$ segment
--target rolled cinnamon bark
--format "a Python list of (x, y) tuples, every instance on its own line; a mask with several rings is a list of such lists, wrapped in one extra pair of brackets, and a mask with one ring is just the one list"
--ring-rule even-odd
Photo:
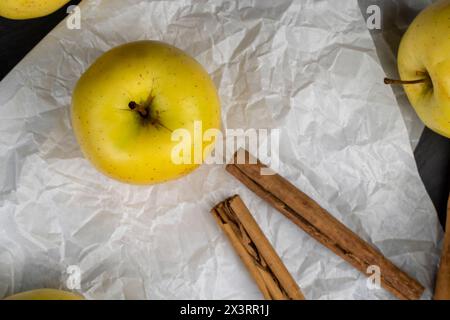
[[(369, 267), (376, 266), (380, 268), (381, 286), (401, 299), (419, 299), (425, 289), (420, 283), (396, 266), (386, 258), (377, 250), (358, 236), (335, 218), (312, 199), (278, 174), (268, 175), (261, 175), (261, 168), (267, 172), (267, 167), (253, 157), (245, 150), (240, 149), (234, 156), (233, 163), (227, 165), (225, 169), (255, 193), (270, 204), (307, 233), (367, 276)], [(241, 164), (236, 160), (245, 158), (241, 156), (237, 157), (239, 152), (244, 152), (246, 161)]]
[(447, 208), (446, 227), (443, 246), (439, 268), (436, 280), (435, 290), (434, 297), (435, 300), (450, 300), (450, 196), (449, 198)]
[(211, 211), (217, 222), (229, 239), (231, 243), (257, 284), (265, 299), (270, 300), (303, 300), (304, 297), (295, 281), (269, 242), (245, 205), (239, 196), (235, 195), (219, 203)]

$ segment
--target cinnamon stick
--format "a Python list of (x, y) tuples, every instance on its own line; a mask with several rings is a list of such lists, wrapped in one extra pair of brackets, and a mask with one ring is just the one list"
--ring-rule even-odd
[(435, 300), (450, 300), (450, 196), (447, 205), (446, 229), (445, 231), (444, 242), (441, 257), (439, 268), (436, 280), (435, 290), (434, 297)]
[(229, 239), (232, 245), (251, 274), (265, 299), (270, 300), (302, 300), (304, 297), (296, 283), (269, 242), (245, 205), (239, 196), (235, 195), (216, 205), (211, 211), (217, 222)]
[[(425, 289), (420, 283), (394, 265), (377, 250), (358, 236), (335, 218), (312, 199), (278, 174), (268, 175), (261, 175), (261, 168), (267, 172), (268, 168), (246, 151), (241, 149), (234, 156), (233, 163), (227, 165), (225, 169), (255, 193), (270, 204), (308, 234), (367, 276), (368, 268), (372, 266), (377, 266), (381, 269), (380, 280), (381, 286), (401, 299), (419, 299)], [(237, 159), (243, 159), (242, 155), (238, 157), (239, 152), (243, 152), (246, 160), (243, 164), (238, 163)]]

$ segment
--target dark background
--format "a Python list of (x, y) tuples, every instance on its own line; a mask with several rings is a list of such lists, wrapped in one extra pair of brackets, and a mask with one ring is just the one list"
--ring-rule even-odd
[[(445, 220), (447, 203), (450, 187), (450, 140), (440, 136), (425, 128), (414, 154), (420, 175), (431, 198), (438, 212), (441, 224), (445, 225)], [(77, 4), (80, 0), (69, 1), (67, 5), (56, 12), (48, 16), (40, 18), (27, 20), (9, 20), (0, 17), (0, 79), (3, 79), (6, 74), (54, 27), (63, 19), (67, 16), (66, 8), (70, 5)]]

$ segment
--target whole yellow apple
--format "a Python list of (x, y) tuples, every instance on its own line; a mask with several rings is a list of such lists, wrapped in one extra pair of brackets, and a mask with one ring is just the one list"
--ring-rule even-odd
[(57, 10), (70, 1), (71, 0), (0, 0), (0, 16), (11, 19), (15, 19), (18, 20), (35, 18), (45, 16), (52, 13)]
[(84, 300), (84, 298), (77, 294), (61, 290), (53, 289), (49, 289), (38, 289), (24, 292), (13, 295), (4, 299), (6, 300)]
[(428, 7), (419, 14), (408, 28), (401, 41), (398, 54), (398, 67), (401, 80), (394, 80), (386, 79), (386, 83), (402, 83), (409, 100), (419, 117), (427, 127), (444, 136), (450, 137), (450, 0), (436, 2)]
[[(183, 176), (198, 167), (198, 163), (193, 162), (177, 164), (173, 161), (172, 152), (179, 142), (173, 140), (172, 133), (181, 127), (194, 136), (195, 123), (200, 122), (203, 130), (220, 129), (220, 105), (216, 89), (208, 74), (197, 61), (179, 49), (159, 41), (138, 41), (119, 46), (107, 52), (97, 59), (81, 77), (75, 87), (72, 102), (72, 124), (76, 137), (85, 156), (97, 169), (110, 177), (127, 183), (142, 184), (158, 183)], [(211, 143), (201, 141), (202, 147), (207, 148)]]

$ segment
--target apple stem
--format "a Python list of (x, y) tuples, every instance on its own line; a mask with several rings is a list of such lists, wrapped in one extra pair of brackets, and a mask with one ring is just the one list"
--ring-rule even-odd
[(148, 108), (145, 106), (137, 103), (134, 101), (130, 101), (128, 105), (131, 110), (134, 110), (138, 112), (142, 117), (147, 118), (149, 115)]
[(154, 99), (151, 95), (145, 104), (139, 104), (134, 101), (129, 102), (128, 106), (130, 110), (138, 112), (141, 117), (145, 119), (151, 124), (157, 127), (161, 127), (171, 132), (173, 132), (173, 131), (161, 123), (161, 122), (158, 118), (158, 110), (156, 113), (156, 117), (151, 117), (150, 114), (150, 107), (153, 100)]
[(384, 83), (388, 85), (399, 84), (413, 84), (424, 83), (428, 80), (424, 78), (425, 79), (409, 80), (400, 80), (396, 79), (384, 78)]

